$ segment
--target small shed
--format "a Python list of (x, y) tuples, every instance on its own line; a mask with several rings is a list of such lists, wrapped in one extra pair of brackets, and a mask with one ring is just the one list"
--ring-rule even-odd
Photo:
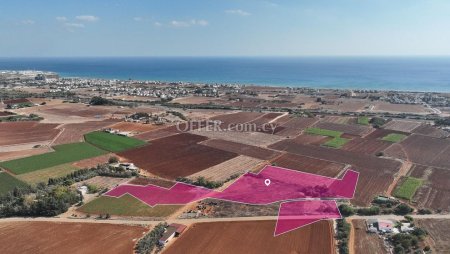
[(159, 240), (159, 244), (163, 246), (167, 243), (173, 238), (174, 238), (177, 230), (177, 228), (169, 226), (166, 230), (163, 235)]

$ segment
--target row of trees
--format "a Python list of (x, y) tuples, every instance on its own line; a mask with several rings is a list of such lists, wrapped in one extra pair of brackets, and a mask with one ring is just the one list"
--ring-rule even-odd
[(161, 238), (165, 231), (166, 226), (167, 228), (167, 223), (164, 222), (159, 224), (151, 231), (138, 241), (135, 247), (135, 253), (138, 254), (145, 254), (152, 253), (155, 248), (155, 247), (159, 247), (158, 241)]
[(239, 174), (233, 174), (225, 180), (223, 181), (210, 181), (206, 179), (207, 178), (201, 176), (196, 179), (195, 181), (188, 178), (182, 177), (178, 177), (175, 181), (182, 182), (198, 186), (201, 186), (210, 189), (215, 189), (220, 187), (224, 185), (223, 184), (234, 179), (238, 178), (241, 175)]

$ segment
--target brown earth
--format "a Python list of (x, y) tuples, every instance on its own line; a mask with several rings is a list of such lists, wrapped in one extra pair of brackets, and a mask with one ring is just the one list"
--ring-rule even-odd
[(275, 123), (281, 123), (280, 128), (281, 126), (282, 130), (277, 132), (276, 135), (285, 136), (296, 136), (302, 133), (303, 130), (311, 126), (316, 123), (319, 119), (315, 118), (297, 117), (288, 116), (284, 116), (276, 120)]
[(139, 178), (135, 178), (128, 182), (128, 184), (141, 185), (145, 186), (150, 184), (155, 185), (166, 188), (168, 188), (172, 187), (175, 183), (175, 182), (162, 179), (158, 178), (151, 178), (137, 177)]
[(73, 166), (80, 168), (88, 168), (95, 167), (100, 164), (103, 164), (108, 163), (109, 158), (115, 155), (111, 153), (109, 154), (107, 154), (95, 157), (82, 160), (72, 163)]
[(417, 165), (414, 165), (411, 171), (410, 176), (418, 178), (424, 179), (424, 183), (417, 191), (413, 198), (413, 201), (416, 202), (419, 208), (427, 208), (435, 210), (450, 211), (450, 170)]
[(364, 220), (353, 220), (351, 221), (354, 231), (354, 237), (355, 235), (354, 244), (354, 254), (387, 254), (388, 252), (385, 247), (383, 243), (383, 239), (379, 235), (375, 233), (368, 233), (366, 225)]
[(92, 121), (81, 123), (77, 123), (65, 124), (59, 127), (62, 131), (62, 132), (54, 141), (53, 145), (72, 143), (79, 142), (84, 140), (84, 134), (97, 130), (99, 130), (117, 122), (120, 120), (110, 119), (100, 121)]
[(185, 177), (228, 160), (237, 156), (237, 154), (198, 144), (198, 143), (207, 139), (201, 136), (185, 133), (181, 134), (159, 139), (153, 141), (148, 145), (120, 153), (118, 155), (134, 163), (140, 168), (158, 176), (172, 180), (178, 177)]
[(142, 133), (134, 136), (134, 138), (137, 138), (142, 140), (149, 141), (156, 139), (163, 138), (171, 136), (178, 134), (179, 133), (173, 132), (171, 128), (160, 128), (162, 129), (158, 129)]
[(434, 138), (426, 136), (413, 134), (395, 146), (392, 146), (384, 152), (389, 156), (397, 157), (402, 155), (398, 153), (400, 149), (406, 158), (413, 162), (418, 164), (427, 165), (435, 167), (450, 168), (450, 139), (444, 139)]
[(411, 132), (415, 129), (421, 125), (421, 123), (416, 121), (408, 120), (393, 120), (391, 121), (386, 123), (383, 127), (383, 128), (391, 130), (406, 132)]
[(181, 253), (191, 254), (192, 253), (208, 253), (212, 254), (225, 253), (246, 253), (250, 254), (255, 253), (283, 253), (326, 254), (335, 253), (331, 223), (326, 221), (322, 221), (284, 234), (276, 237), (273, 236), (274, 228), (277, 221), (254, 221), (252, 222), (232, 222), (202, 223), (194, 224), (171, 245), (164, 252), (164, 254)]
[(148, 229), (138, 226), (129, 226), (106, 224), (72, 223), (36, 222), (2, 222), (0, 225), (0, 239), (1, 253), (5, 254), (12, 253), (40, 253), (44, 254), (57, 253), (79, 253), (85, 254), (90, 253), (94, 254), (101, 253), (132, 253), (136, 240), (140, 238)]
[(433, 253), (450, 253), (450, 219), (416, 219), (415, 221), (419, 227), (425, 229), (428, 233), (432, 241), (432, 245)]
[(222, 150), (247, 156), (264, 160), (270, 160), (280, 155), (280, 152), (264, 148), (248, 145), (238, 143), (219, 139), (211, 139), (202, 142), (201, 144), (204, 145)]
[(449, 134), (445, 131), (437, 128), (428, 124), (423, 124), (421, 125), (413, 130), (412, 129), (412, 133), (424, 135), (437, 138), (444, 138), (448, 136)]
[(155, 125), (151, 124), (135, 123), (131, 122), (121, 122), (110, 126), (108, 127), (116, 130), (123, 131), (137, 133), (145, 132), (155, 130), (161, 128), (162, 126)]
[(327, 148), (318, 146), (298, 144), (291, 140), (284, 140), (270, 146), (270, 148), (288, 152), (291, 153), (339, 163), (352, 165), (352, 169), (360, 172), (357, 188), (355, 193), (355, 197), (351, 202), (357, 205), (369, 205), (375, 195), (383, 194), (387, 191), (390, 185), (394, 180), (394, 176), (398, 171), (400, 169), (401, 163), (397, 161), (386, 159), (364, 154), (360, 154), (356, 155), (355, 153), (343, 150)]
[(372, 127), (361, 125), (357, 125), (343, 124), (328, 122), (320, 122), (316, 124), (315, 123), (314, 127), (324, 129), (337, 131), (356, 136), (364, 136), (370, 133), (373, 129)]
[(10, 145), (28, 143), (39, 142), (51, 140), (61, 131), (57, 129), (56, 130), (57, 124), (42, 124), (38, 122), (34, 121), (25, 121), (21, 122), (4, 122), (0, 123), (0, 146), (6, 145)]
[(294, 170), (322, 175), (324, 176), (335, 177), (341, 172), (345, 165), (343, 164), (318, 159), (289, 153), (286, 153), (274, 160), (273, 163), (277, 166)]
[(0, 152), (0, 161), (6, 161), (21, 158), (45, 153), (52, 152), (52, 150), (48, 147), (39, 147), (41, 148), (25, 149), (27, 150), (16, 151)]

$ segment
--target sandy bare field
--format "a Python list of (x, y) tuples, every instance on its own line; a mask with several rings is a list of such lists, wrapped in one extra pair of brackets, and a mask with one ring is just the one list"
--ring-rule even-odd
[(71, 223), (37, 222), (2, 222), (0, 225), (0, 239), (1, 253), (5, 254), (22, 253), (40, 253), (44, 254), (57, 253), (78, 253), (83, 254), (90, 253), (94, 254), (103, 253), (132, 253), (133, 248), (136, 240), (140, 238), (147, 229), (139, 226), (127, 226), (107, 224)]

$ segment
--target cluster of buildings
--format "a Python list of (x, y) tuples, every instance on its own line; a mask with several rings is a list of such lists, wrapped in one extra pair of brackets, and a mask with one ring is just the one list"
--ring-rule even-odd
[(414, 228), (411, 223), (407, 222), (398, 222), (393, 220), (379, 219), (368, 219), (367, 221), (366, 219), (367, 228), (368, 232), (382, 234), (389, 234), (408, 233), (413, 232)]

